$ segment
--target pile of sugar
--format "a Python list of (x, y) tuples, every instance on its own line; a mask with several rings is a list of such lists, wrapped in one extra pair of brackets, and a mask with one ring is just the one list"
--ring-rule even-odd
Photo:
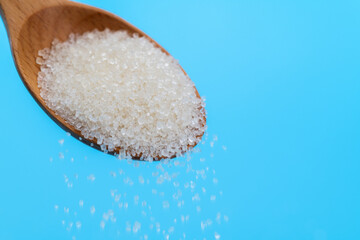
[(136, 35), (130, 36), (125, 31), (100, 31), (96, 30), (82, 35), (71, 34), (66, 42), (54, 41), (51, 48), (40, 50), (37, 62), (40, 66), (41, 70), (38, 75), (38, 85), (41, 91), (41, 95), (48, 107), (81, 132), (86, 139), (92, 139), (96, 138), (103, 151), (112, 151), (119, 147), (121, 157), (138, 156), (150, 160), (157, 156), (166, 158), (182, 154), (190, 146), (194, 146), (200, 139), (205, 130), (205, 118), (204, 101), (198, 96), (193, 83), (184, 73), (176, 60), (163, 52), (147, 39)]

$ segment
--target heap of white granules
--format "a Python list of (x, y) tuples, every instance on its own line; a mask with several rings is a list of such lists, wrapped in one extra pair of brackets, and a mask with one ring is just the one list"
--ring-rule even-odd
[(71, 34), (68, 40), (64, 42), (54, 41), (51, 48), (40, 50), (37, 62), (42, 67), (38, 75), (38, 85), (41, 91), (41, 96), (45, 101), (48, 107), (82, 133), (85, 138), (90, 140), (96, 138), (97, 142), (104, 151), (113, 151), (118, 148), (122, 149), (121, 157), (139, 156), (143, 159), (152, 159), (158, 157), (166, 158), (179, 155), (198, 142), (205, 130), (205, 118), (204, 101), (198, 96), (193, 83), (183, 72), (177, 61), (163, 52), (147, 39), (136, 35), (130, 36), (124, 31), (100, 31), (96, 30), (82, 35)]

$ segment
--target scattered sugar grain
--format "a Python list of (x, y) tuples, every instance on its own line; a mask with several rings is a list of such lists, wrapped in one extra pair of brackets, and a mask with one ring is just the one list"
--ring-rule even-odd
[(137, 233), (141, 228), (141, 223), (137, 221), (136, 220), (133, 226), (133, 233)]
[(77, 229), (80, 229), (82, 225), (83, 224), (79, 221), (78, 220), (75, 224)]
[(131, 224), (128, 222), (126, 222), (126, 230), (127, 232), (131, 232)]
[(71, 34), (66, 42), (54, 41), (51, 48), (39, 51), (37, 62), (40, 66), (41, 71), (38, 75), (38, 85), (40, 89), (40, 94), (47, 106), (73, 126), (87, 139), (97, 139), (97, 145), (101, 145), (104, 151), (113, 151), (116, 147), (126, 150), (119, 154), (119, 159), (141, 154), (143, 159), (153, 158), (158, 155), (166, 158), (181, 154), (200, 141), (200, 136), (205, 132), (205, 104), (203, 99), (199, 98), (193, 83), (184, 73), (177, 61), (163, 52), (147, 39), (136, 35), (131, 36), (122, 30), (114, 32), (109, 30), (101, 31), (96, 30), (82, 35)]
[(64, 139), (61, 139), (58, 141), (60, 145), (63, 145), (64, 143)]
[(91, 181), (92, 183), (95, 179), (95, 178), (94, 174), (90, 174), (87, 178), (87, 180)]
[(160, 224), (161, 223), (157, 222), (156, 221), (155, 226), (158, 232), (160, 232)]
[(69, 208), (68, 207), (64, 207), (64, 211), (67, 215), (69, 212)]
[(137, 205), (139, 201), (139, 197), (140, 196), (136, 195), (134, 197), (134, 204)]
[(164, 209), (168, 209), (170, 206), (169, 202), (167, 201), (163, 201), (163, 203), (162, 204)]
[(114, 200), (115, 202), (119, 202), (120, 198), (121, 198), (121, 194), (117, 194), (116, 196), (115, 194)]
[(144, 184), (144, 182), (145, 182), (143, 177), (140, 175), (138, 178), (140, 184)]
[(117, 189), (112, 189), (110, 190), (110, 194), (113, 198), (114, 197), (116, 192), (117, 192)]
[(67, 226), (66, 230), (69, 231), (72, 229), (73, 223), (74, 222), (69, 222), (68, 226)]
[(213, 182), (214, 184), (218, 184), (218, 179), (217, 178), (213, 178)]
[(205, 230), (206, 226), (207, 226), (205, 221), (201, 221), (200, 224), (202, 230)]
[(105, 221), (103, 219), (100, 223), (100, 228), (103, 229), (105, 228)]
[(216, 220), (220, 225), (221, 221), (221, 214), (219, 211), (216, 216)]
[(92, 214), (96, 213), (94, 212), (96, 211), (94, 206), (91, 206), (90, 209), (90, 213)]

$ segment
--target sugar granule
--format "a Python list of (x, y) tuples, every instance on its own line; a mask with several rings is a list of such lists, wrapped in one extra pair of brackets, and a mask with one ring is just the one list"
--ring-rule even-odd
[(93, 214), (95, 213), (95, 208), (96, 207), (92, 206), (90, 208), (90, 213)]
[(122, 30), (114, 32), (109, 30), (101, 31), (96, 30), (80, 35), (71, 34), (66, 42), (54, 41), (51, 48), (40, 50), (37, 60), (41, 70), (38, 75), (38, 84), (41, 96), (48, 107), (74, 127), (87, 139), (95, 139), (103, 151), (113, 151), (120, 148), (120, 157), (140, 156), (144, 159), (150, 160), (158, 156), (165, 158), (176, 156), (188, 150), (188, 146), (193, 146), (198, 143), (205, 130), (205, 103), (198, 95), (193, 83), (182, 70), (176, 60), (169, 56), (147, 39), (136, 35), (131, 36)]

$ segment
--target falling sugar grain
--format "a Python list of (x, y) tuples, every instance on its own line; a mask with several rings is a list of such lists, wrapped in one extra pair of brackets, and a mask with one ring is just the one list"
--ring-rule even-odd
[[(73, 203), (69, 202), (71, 209), (60, 203), (54, 207), (57, 216), (67, 220), (62, 227), (71, 234), (77, 235), (85, 231), (92, 231), (97, 234), (119, 236), (126, 236), (130, 239), (145, 239), (144, 235), (149, 239), (184, 239), (183, 232), (187, 238), (192, 239), (201, 235), (203, 239), (223, 239), (219, 236), (223, 230), (221, 226), (229, 221), (229, 217), (223, 214), (220, 208), (222, 200), (221, 180), (212, 166), (213, 162), (209, 157), (210, 152), (203, 151), (198, 153), (194, 152), (190, 156), (184, 156), (175, 160), (163, 160), (159, 162), (141, 162), (136, 170), (132, 160), (130, 166), (127, 160), (112, 160), (114, 165), (112, 169), (104, 168), (99, 171), (97, 166), (86, 169), (86, 174), (82, 173), (80, 178), (73, 170), (78, 165), (84, 163), (83, 156), (75, 156), (79, 160), (73, 164), (69, 161), (58, 162), (68, 167), (68, 172), (62, 175), (65, 185), (74, 181), (74, 188), (83, 191), (80, 187), (86, 185), (92, 191), (79, 198), (78, 194), (73, 195)], [(102, 196), (95, 193), (97, 197), (93, 198), (93, 189), (100, 193), (104, 188), (106, 195), (99, 204), (93, 201)], [(203, 147), (217, 152), (223, 146), (215, 143), (213, 148), (208, 144)], [(89, 157), (88, 163), (94, 162), (93, 157)], [(191, 226), (195, 226), (190, 232), (185, 231)], [(93, 221), (96, 228), (89, 229)], [(67, 191), (66, 194), (74, 194), (74, 191)], [(95, 211), (94, 203), (99, 205)], [(69, 158), (74, 153), (68, 152)], [(104, 179), (108, 182), (104, 185)]]
[(91, 206), (90, 209), (90, 213), (92, 214), (96, 213), (94, 212), (96, 211), (94, 206)]

